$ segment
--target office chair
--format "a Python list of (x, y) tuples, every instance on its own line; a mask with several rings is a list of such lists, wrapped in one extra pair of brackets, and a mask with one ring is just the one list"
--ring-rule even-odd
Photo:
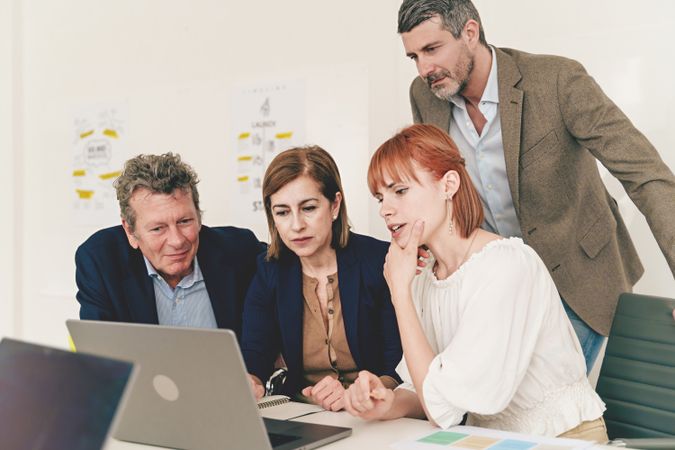
[(645, 449), (675, 449), (675, 322), (673, 314), (675, 300), (628, 293), (620, 295), (615, 317), (610, 332), (596, 390), (607, 406), (604, 416), (611, 445)]

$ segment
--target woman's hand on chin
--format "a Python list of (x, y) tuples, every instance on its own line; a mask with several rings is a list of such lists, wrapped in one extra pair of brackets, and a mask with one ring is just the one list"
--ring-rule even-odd
[(401, 245), (394, 241), (391, 242), (390, 247), (385, 260), (384, 269), (384, 275), (392, 295), (392, 303), (405, 297), (409, 294), (412, 281), (417, 272), (418, 266), (419, 248), (422, 235), (424, 228), (424, 221), (418, 220), (414, 223), (406, 242)]

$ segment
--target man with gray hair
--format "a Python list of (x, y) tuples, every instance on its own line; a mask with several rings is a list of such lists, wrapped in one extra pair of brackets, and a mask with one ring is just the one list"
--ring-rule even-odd
[(121, 225), (97, 231), (76, 250), (76, 278), (81, 319), (129, 322), (205, 328), (230, 328), (240, 335), (244, 296), (256, 269), (256, 256), (265, 249), (250, 230), (232, 227), (209, 227), (202, 225), (196, 172), (177, 155), (169, 153), (161, 155), (139, 155), (127, 161), (120, 177), (114, 183), (121, 212)]
[(592, 367), (611, 325), (619, 294), (631, 290), (644, 271), (615, 201), (606, 190), (598, 171), (596, 160), (600, 162), (619, 180), (630, 197), (646, 218), (671, 270), (675, 275), (675, 178), (655, 149), (576, 61), (556, 56), (538, 55), (488, 45), (478, 12), (470, 0), (404, 0), (399, 10), (398, 27), (407, 56), (415, 62), (419, 75), (409, 88), (414, 123), (431, 123), (448, 132), (465, 158), (467, 169), (481, 197), (486, 217), (483, 227), (505, 237), (520, 237), (538, 252), (552, 275), (581, 344), (589, 372)]

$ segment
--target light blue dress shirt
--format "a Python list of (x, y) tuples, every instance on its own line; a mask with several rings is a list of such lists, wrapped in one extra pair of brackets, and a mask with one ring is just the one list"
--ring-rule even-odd
[(180, 281), (173, 290), (144, 256), (145, 263), (148, 271), (148, 275), (152, 278), (155, 295), (158, 317), (160, 325), (192, 327), (199, 328), (217, 328), (217, 324), (203, 276), (196, 257), (194, 261), (194, 270)]
[(505, 237), (522, 237), (519, 223), (513, 203), (506, 171), (499, 112), (499, 103), (497, 69), (497, 61), (495, 52), (492, 48), (492, 64), (487, 84), (479, 104), (479, 109), (487, 121), (480, 136), (478, 134), (468, 114), (464, 98), (458, 95), (452, 97), (452, 118), (449, 133), (457, 145), (466, 163), (467, 170), (479, 194), (485, 213), (485, 219), (482, 228)]

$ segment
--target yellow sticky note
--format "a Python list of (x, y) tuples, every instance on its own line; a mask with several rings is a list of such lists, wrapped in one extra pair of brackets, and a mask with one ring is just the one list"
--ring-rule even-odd
[(90, 199), (93, 197), (94, 193), (94, 191), (92, 190), (83, 190), (77, 189), (76, 192), (77, 192), (80, 199)]
[(240, 182), (245, 182), (249, 180), (249, 176), (239, 176), (241, 177), (237, 177), (237, 181)]
[(105, 180), (106, 180), (119, 177), (121, 175), (121, 171), (113, 171), (115, 172), (111, 172), (98, 175), (100, 179)]
[(82, 177), (86, 175), (86, 170), (82, 169), (75, 169), (77, 170), (73, 170), (72, 176), (75, 177)]
[(238, 139), (242, 140), (250, 137), (250, 132), (244, 132), (239, 134)]
[(282, 133), (278, 133), (274, 136), (278, 139), (289, 139), (292, 137), (293, 133), (294, 132), (280, 132)]
[(84, 132), (80, 134), (80, 138), (83, 139), (93, 134), (94, 132), (94, 130), (91, 130)]
[(118, 134), (116, 130), (110, 129), (105, 129), (103, 132), (104, 135), (112, 138), (116, 139), (118, 138)]

